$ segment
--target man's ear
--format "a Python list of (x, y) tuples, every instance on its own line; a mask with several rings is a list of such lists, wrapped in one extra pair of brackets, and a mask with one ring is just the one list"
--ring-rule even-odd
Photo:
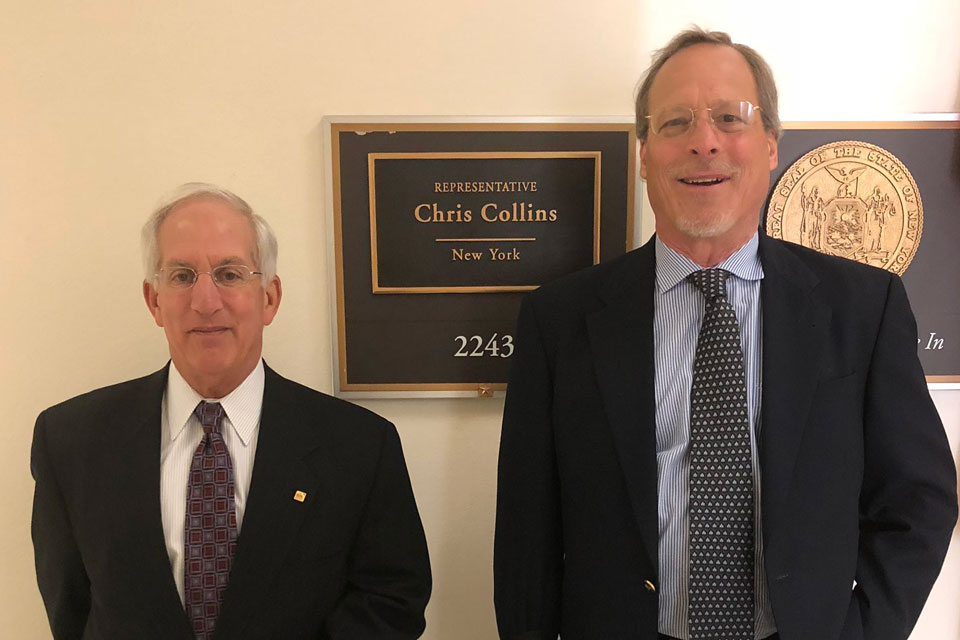
[(263, 325), (266, 326), (270, 324), (277, 313), (282, 296), (282, 286), (279, 276), (274, 276), (270, 283), (265, 288), (265, 293), (263, 313)]
[(772, 133), (768, 133), (768, 149), (770, 170), (773, 171), (778, 165), (778, 141), (776, 135)]
[(163, 323), (158, 300), (158, 293), (155, 287), (148, 280), (144, 280), (142, 286), (143, 296), (147, 307), (154, 319), (158, 327), (163, 327)]
[(640, 143), (639, 150), (639, 174), (641, 179), (646, 180), (646, 164), (645, 160), (646, 152), (646, 141)]

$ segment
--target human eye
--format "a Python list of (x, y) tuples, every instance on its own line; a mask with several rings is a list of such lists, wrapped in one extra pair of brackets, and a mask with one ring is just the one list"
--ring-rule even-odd
[(681, 127), (690, 125), (691, 120), (689, 117), (677, 116), (663, 123), (662, 127)]
[(712, 120), (721, 131), (737, 131), (743, 128), (748, 122), (750, 115), (749, 104), (742, 102), (722, 102), (710, 108)]
[(675, 135), (683, 132), (691, 125), (693, 117), (689, 110), (676, 109), (672, 109), (660, 114), (658, 118), (658, 123), (656, 127), (657, 132), (664, 135)]
[(214, 274), (217, 282), (222, 285), (227, 286), (235, 286), (246, 281), (248, 274), (246, 268), (241, 265), (224, 265), (214, 269)]
[(166, 270), (166, 276), (165, 280), (168, 285), (174, 287), (187, 287), (192, 286), (196, 279), (196, 272), (192, 269), (184, 267), (177, 267)]
[(719, 112), (721, 113), (715, 114), (715, 118), (724, 123), (743, 123), (743, 118), (739, 113), (729, 112)]

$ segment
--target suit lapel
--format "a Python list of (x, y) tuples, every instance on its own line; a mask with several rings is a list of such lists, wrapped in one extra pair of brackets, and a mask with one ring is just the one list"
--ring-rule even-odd
[(228, 587), (218, 620), (215, 636), (219, 638), (237, 638), (247, 619), (265, 595), (264, 589), (269, 585), (289, 551), (308, 506), (294, 499), (295, 492), (304, 491), (307, 500), (318, 500), (318, 480), (300, 458), (320, 445), (321, 432), (316, 429), (306, 428), (293, 409), (299, 404), (292, 384), (265, 366), (266, 379), (257, 448), (248, 499)]
[(777, 547), (781, 528), (789, 523), (790, 508), (787, 500), (794, 473), (794, 465), (817, 383), (821, 356), (829, 330), (831, 315), (830, 309), (811, 295), (818, 279), (802, 262), (781, 244), (761, 235), (760, 251), (764, 274), (761, 290), (763, 326), (763, 338), (760, 455), (763, 496), (763, 519), (765, 543), (769, 549)]
[(124, 530), (114, 554), (129, 557), (128, 566), (137, 573), (136, 599), (141, 602), (144, 615), (150, 617), (159, 637), (192, 637), (192, 632), (177, 591), (166, 549), (160, 506), (160, 456), (161, 402), (166, 385), (168, 368), (166, 367), (145, 379), (123, 403), (137, 412), (134, 416), (126, 411), (117, 411), (114, 431), (117, 435), (117, 454), (111, 456), (110, 464), (116, 466), (117, 485), (114, 506), (118, 513), (123, 513)]
[[(764, 538), (768, 547), (776, 547), (780, 527), (789, 523), (788, 491), (793, 477), (793, 470), (812, 398), (817, 386), (820, 357), (830, 325), (830, 309), (811, 295), (818, 279), (799, 259), (777, 242), (760, 235), (760, 253), (765, 275), (761, 287), (763, 326), (763, 354), (760, 453), (763, 494)], [(653, 295), (655, 280), (655, 253), (652, 239), (606, 281), (599, 294), (606, 306), (587, 317), (588, 334), (598, 380), (641, 537), (655, 567), (658, 548), (656, 438), (653, 336)]]
[(587, 317), (588, 334), (596, 374), (614, 439), (620, 465), (624, 475), (635, 518), (652, 564), (656, 568), (658, 553), (657, 480), (654, 384), (653, 327), (653, 294), (655, 267), (654, 244), (652, 240), (627, 258), (620, 269), (612, 274), (601, 287), (599, 294), (606, 306)]

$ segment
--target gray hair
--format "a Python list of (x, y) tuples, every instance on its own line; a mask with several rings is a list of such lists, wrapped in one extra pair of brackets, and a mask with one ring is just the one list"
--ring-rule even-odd
[(160, 204), (152, 213), (142, 228), (141, 237), (141, 245), (145, 279), (156, 284), (156, 275), (161, 266), (161, 259), (158, 238), (160, 228), (165, 219), (180, 205), (194, 199), (209, 198), (220, 200), (249, 220), (255, 235), (256, 241), (253, 250), (254, 267), (262, 273), (261, 279), (263, 286), (267, 286), (275, 276), (278, 251), (278, 244), (273, 231), (265, 219), (254, 213), (249, 204), (234, 193), (212, 184), (197, 182), (190, 182), (182, 185), (164, 197)]
[(762, 56), (749, 46), (733, 42), (727, 32), (707, 31), (698, 27), (693, 27), (676, 35), (665, 47), (654, 52), (652, 63), (642, 76), (636, 98), (636, 123), (638, 140), (646, 141), (649, 131), (649, 123), (646, 117), (649, 113), (649, 94), (656, 75), (669, 58), (686, 48), (699, 44), (711, 44), (732, 47), (744, 57), (750, 68), (756, 85), (764, 129), (779, 139), (782, 133), (782, 129), (778, 111), (778, 94), (772, 71)]

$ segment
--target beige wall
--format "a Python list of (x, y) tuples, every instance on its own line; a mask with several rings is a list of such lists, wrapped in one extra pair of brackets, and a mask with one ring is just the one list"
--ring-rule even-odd
[[(320, 119), (325, 115), (630, 115), (632, 88), (651, 51), (687, 22), (727, 29), (768, 56), (781, 82), (784, 116), (791, 119), (959, 110), (960, 8), (954, 0), (918, 0), (912, 9), (865, 2), (869, 15), (832, 0), (802, 3), (789, 14), (764, 16), (768, 5), (720, 3), (714, 14), (690, 0), (648, 4), (632, 0), (493, 0), (389, 2), (170, 0), (163, 5), (105, 0), (96, 3), (38, 0), (30, 3), (4, 2), (0, 33), (0, 344), (0, 412), (8, 422), (0, 434), (0, 555), (0, 636), (29, 639), (49, 637), (32, 572), (28, 455), (33, 419), (42, 408), (79, 392), (153, 370), (165, 360), (165, 341), (142, 307), (136, 238), (143, 218), (161, 193), (186, 180), (213, 180), (239, 192), (272, 222), (279, 236), (285, 295), (279, 316), (267, 334), (266, 358), (281, 372), (322, 390), (330, 390), (330, 325)], [(501, 400), (400, 400), (364, 402), (398, 424), (428, 537), (435, 574), (435, 589), (428, 613), (428, 640), (480, 640), (494, 637), (490, 564)], [(960, 619), (953, 606), (960, 591), (960, 561), (952, 559), (916, 637), (934, 640), (960, 638)], [(960, 430), (960, 391), (938, 391), (936, 399), (952, 434)]]

